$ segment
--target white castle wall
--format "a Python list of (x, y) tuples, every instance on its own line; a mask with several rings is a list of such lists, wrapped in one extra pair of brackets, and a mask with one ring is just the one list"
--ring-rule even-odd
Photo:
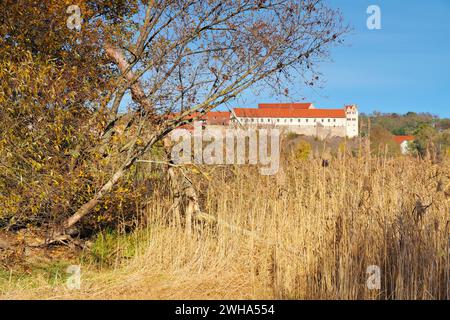
[[(320, 138), (343, 137), (357, 137), (359, 134), (358, 110), (356, 106), (349, 106), (345, 108), (346, 118), (256, 118), (238, 117), (231, 120), (230, 125), (232, 127), (260, 127), (277, 128), (286, 133), (292, 132), (300, 135), (315, 136)], [(221, 130), (225, 130), (229, 126), (213, 125), (207, 125), (208, 129)]]

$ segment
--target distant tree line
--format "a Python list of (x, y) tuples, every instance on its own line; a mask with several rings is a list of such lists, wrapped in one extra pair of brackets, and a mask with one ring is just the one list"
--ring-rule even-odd
[(421, 113), (409, 112), (405, 114), (375, 112), (371, 114), (366, 114), (362, 113), (360, 118), (361, 122), (361, 132), (362, 136), (366, 136), (370, 134), (371, 142), (374, 149), (380, 149), (380, 146), (388, 145), (391, 153), (399, 153), (399, 149), (392, 141), (393, 135), (411, 135), (415, 137), (414, 142), (410, 144), (411, 153), (423, 156), (431, 153), (439, 156), (450, 155), (450, 119), (443, 118), (427, 113)]

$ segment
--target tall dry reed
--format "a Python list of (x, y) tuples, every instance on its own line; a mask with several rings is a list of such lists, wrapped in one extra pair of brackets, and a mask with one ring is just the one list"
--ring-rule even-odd
[[(450, 236), (450, 169), (448, 160), (439, 163), (410, 157), (364, 157), (341, 156), (332, 159), (325, 168), (320, 159), (306, 160), (284, 159), (281, 171), (275, 176), (261, 176), (255, 167), (206, 167), (196, 183), (204, 212), (214, 217), (218, 222), (197, 222), (192, 233), (186, 233), (179, 221), (172, 216), (170, 201), (158, 187), (145, 212), (147, 223), (146, 229), (135, 234), (136, 256), (110, 270), (86, 271), (83, 275), (83, 284), (81, 290), (69, 292), (60, 288), (42, 288), (12, 291), (5, 297), (114, 298), (230, 298), (318, 299), (450, 299)], [(380, 270), (381, 289), (374, 289), (367, 286), (369, 266), (377, 266)]]

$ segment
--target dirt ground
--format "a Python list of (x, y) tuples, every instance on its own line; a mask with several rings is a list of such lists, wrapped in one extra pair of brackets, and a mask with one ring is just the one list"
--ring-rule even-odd
[(73, 262), (77, 260), (81, 249), (74, 245), (57, 245), (41, 247), (37, 245), (45, 239), (45, 235), (42, 231), (30, 229), (23, 229), (16, 232), (0, 231), (0, 268), (3, 272), (16, 273), (30, 273), (32, 266), (37, 263), (41, 264), (50, 263), (57, 261)]

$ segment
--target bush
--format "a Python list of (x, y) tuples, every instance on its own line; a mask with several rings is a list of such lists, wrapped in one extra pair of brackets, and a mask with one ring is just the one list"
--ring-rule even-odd
[(370, 138), (371, 150), (376, 154), (383, 155), (386, 151), (387, 147), (387, 155), (400, 155), (400, 146), (394, 141), (393, 136), (388, 130), (378, 125), (371, 130), (370, 134)]
[[(34, 57), (26, 52), (17, 52), (15, 64), (5, 60), (0, 60), (0, 90), (6, 93), (0, 96), (0, 202), (0, 227), (21, 227), (28, 224), (39, 225), (55, 222), (61, 222), (72, 214), (94, 195), (122, 159), (119, 155), (114, 161), (109, 155), (117, 152), (122, 143), (121, 137), (117, 134), (107, 150), (101, 150), (93, 147), (98, 145), (105, 119), (101, 116), (94, 118), (88, 108), (81, 107), (78, 101), (72, 99), (71, 92), (67, 93), (65, 80), (56, 80), (63, 76), (64, 71), (53, 62)], [(84, 220), (85, 226), (100, 228), (104, 225), (126, 220), (136, 214), (135, 202), (142, 196), (143, 184), (135, 181), (136, 170), (132, 169), (113, 191), (95, 209), (95, 214)], [(92, 99), (98, 98), (93, 94)]]
[(295, 153), (295, 159), (298, 160), (308, 160), (310, 157), (312, 152), (312, 148), (310, 144), (308, 142), (301, 140), (298, 144)]

